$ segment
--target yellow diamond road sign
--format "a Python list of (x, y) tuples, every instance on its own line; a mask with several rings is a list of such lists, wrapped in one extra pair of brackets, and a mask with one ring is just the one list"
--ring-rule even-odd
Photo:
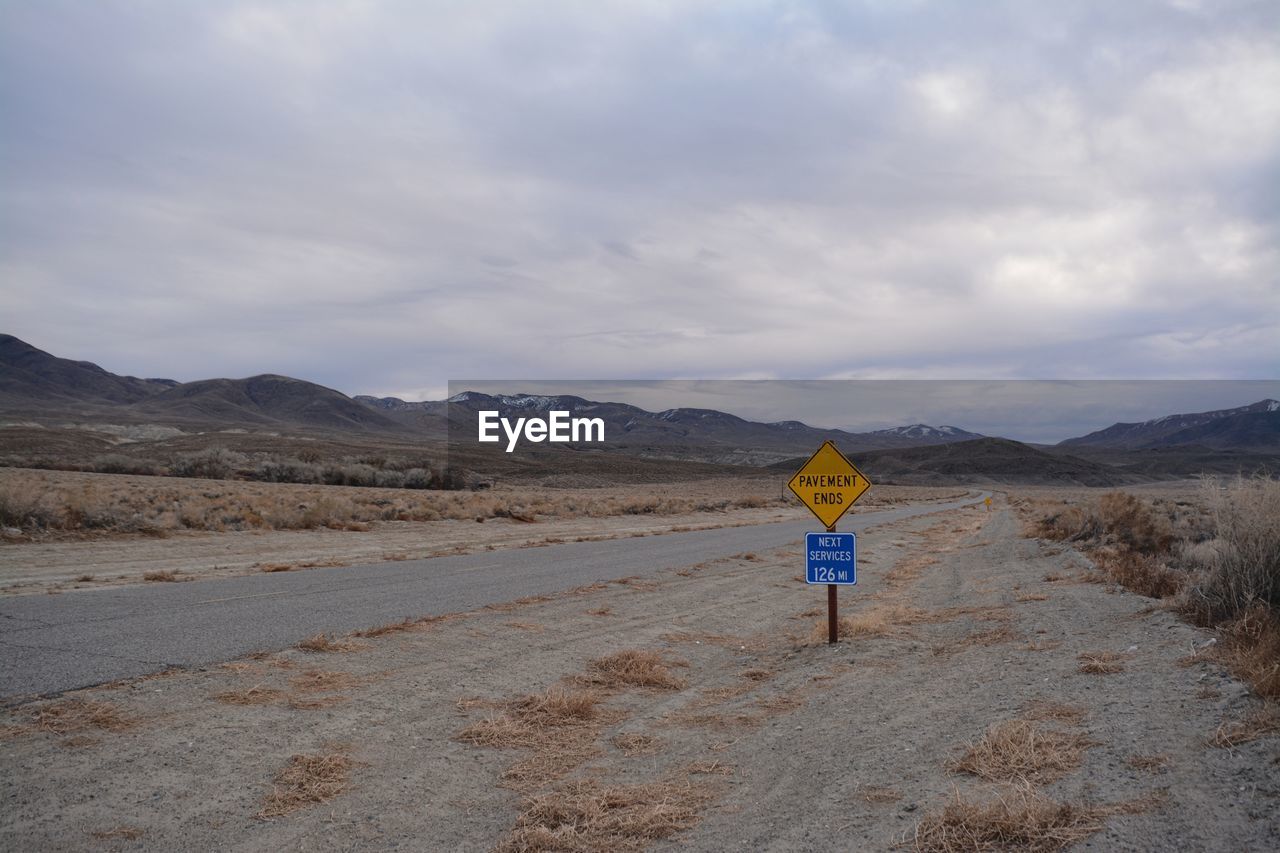
[(831, 527), (871, 486), (870, 482), (830, 441), (826, 441), (791, 479), (788, 486), (826, 527)]

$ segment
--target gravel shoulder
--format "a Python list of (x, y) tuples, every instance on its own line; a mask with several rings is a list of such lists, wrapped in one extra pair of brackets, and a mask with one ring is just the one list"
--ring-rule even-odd
[[(989, 783), (947, 769), (947, 762), (994, 723), (1026, 716), (1037, 701), (1070, 705), (1081, 713), (1068, 727), (1090, 740), (1081, 762), (1042, 787), (1058, 801), (1106, 804), (1150, 798), (1142, 810), (1112, 816), (1079, 849), (1269, 850), (1280, 840), (1280, 738), (1273, 735), (1221, 750), (1206, 743), (1219, 724), (1244, 717), (1255, 704), (1244, 687), (1211, 663), (1178, 663), (1208, 636), (1134, 595), (1078, 580), (1088, 563), (1074, 551), (1024, 538), (1014, 514), (998, 501), (992, 512), (973, 507), (881, 525), (859, 536), (860, 584), (840, 591), (842, 612), (875, 629), (828, 647), (822, 640), (824, 590), (797, 581), (800, 542), (688, 566), (654, 566), (654, 574), (423, 623), (353, 641), (345, 651), (280, 653), (89, 690), (10, 710), (1, 741), (2, 848), (161, 850), (220, 847), (243, 850), (493, 849), (534, 816), (537, 798), (603, 786), (634, 793), (655, 786), (693, 817), (670, 836), (620, 839), (656, 849), (881, 850), (908, 839), (921, 816), (940, 809), (954, 790), (981, 795)], [(470, 725), (501, 719), (519, 696), (590, 685), (591, 661), (625, 650), (657, 651), (680, 679), (677, 687), (596, 687), (601, 711), (560, 744), (559, 756), (531, 747), (496, 748), (459, 739)], [(293, 756), (336, 754), (352, 762), (334, 795), (278, 817), (259, 816)], [(69, 702), (111, 708), (121, 725), (40, 726)], [(1117, 654), (1118, 672), (1082, 674), (1080, 653)]]

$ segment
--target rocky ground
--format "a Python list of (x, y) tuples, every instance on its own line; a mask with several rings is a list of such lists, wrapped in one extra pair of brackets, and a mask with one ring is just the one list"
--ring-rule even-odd
[(652, 575), (350, 638), (337, 638), (197, 672), (179, 672), (10, 708), (1, 742), (0, 845), (7, 849), (477, 850), (518, 849), (882, 850), (899, 845), (932, 850), (997, 829), (1035, 849), (1268, 850), (1280, 846), (1280, 737), (1233, 729), (1257, 706), (1245, 686), (1196, 656), (1209, 636), (1138, 596), (1082, 581), (1088, 561), (1068, 548), (1027, 538), (1013, 512), (1000, 499), (989, 513), (979, 506), (883, 525), (860, 536), (859, 585), (841, 590), (844, 637), (836, 646), (825, 644), (825, 590), (801, 583), (799, 542), (692, 566), (654, 566)]

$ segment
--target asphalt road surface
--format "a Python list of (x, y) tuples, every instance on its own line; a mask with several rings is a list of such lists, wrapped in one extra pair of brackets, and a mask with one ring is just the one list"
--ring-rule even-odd
[[(739, 553), (776, 548), (820, 527), (809, 520), (490, 552), (418, 560), (282, 573), (266, 573), (187, 583), (130, 586), (52, 595), (17, 596), (0, 600), (0, 698), (54, 693), (157, 672), (173, 667), (197, 667), (233, 659), (255, 651), (282, 649), (320, 632), (341, 634), (409, 618), (463, 611), (533, 595), (554, 593), (587, 583), (648, 574)], [(839, 529), (856, 532), (875, 524), (977, 503), (984, 495), (948, 503), (915, 505), (845, 517)]]

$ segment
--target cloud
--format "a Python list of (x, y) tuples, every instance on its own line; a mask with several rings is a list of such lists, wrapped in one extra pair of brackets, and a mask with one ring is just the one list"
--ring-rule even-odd
[(355, 393), (439, 389), (449, 377), (1270, 377), (1280, 359), (1280, 247), (1274, 191), (1280, 135), (1280, 36), (1267, 24), (1268, 4), (936, 4), (646, 3), (628, 4), (208, 3), (148, 4), (9, 4), (0, 10), (0, 106), (8, 121), (0, 169), (0, 269), (12, 331), (47, 349), (131, 373), (182, 378), (284, 371)]

